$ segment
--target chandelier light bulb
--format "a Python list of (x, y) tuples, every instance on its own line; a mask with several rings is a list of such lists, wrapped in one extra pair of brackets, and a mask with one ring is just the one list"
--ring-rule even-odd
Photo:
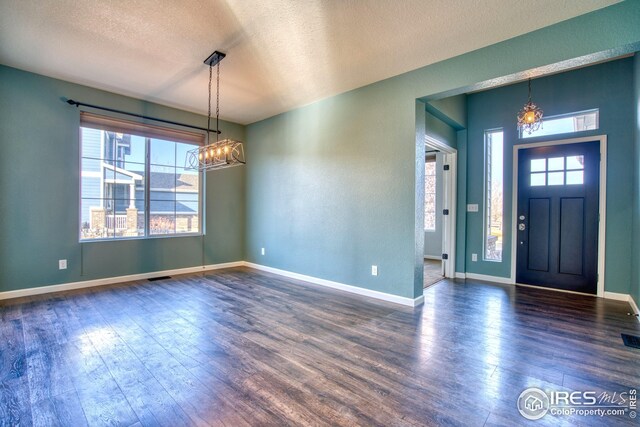
[(531, 124), (529, 123), (533, 123), (535, 120), (535, 112), (531, 111), (530, 111), (525, 114), (525, 122)]

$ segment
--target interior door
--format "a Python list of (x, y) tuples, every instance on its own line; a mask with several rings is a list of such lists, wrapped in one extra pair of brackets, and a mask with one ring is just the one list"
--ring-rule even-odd
[(599, 200), (600, 153), (600, 141), (539, 147), (519, 150), (518, 161), (518, 175), (517, 248), (516, 281), (520, 283), (592, 294), (597, 294), (597, 263)]

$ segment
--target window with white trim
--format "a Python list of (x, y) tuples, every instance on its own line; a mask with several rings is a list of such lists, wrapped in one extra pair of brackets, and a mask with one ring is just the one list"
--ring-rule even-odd
[(425, 199), (424, 210), (425, 220), (424, 227), (425, 231), (436, 231), (436, 179), (436, 160), (434, 155), (433, 157), (427, 158), (425, 164)]
[(559, 115), (544, 117), (540, 128), (531, 133), (520, 131), (520, 138), (528, 138), (552, 135), (558, 134), (579, 132), (591, 130), (595, 130), (599, 128), (599, 110), (597, 109), (583, 111), (570, 113)]
[(201, 229), (201, 173), (196, 170), (185, 169), (186, 152), (203, 142), (203, 135), (113, 119), (82, 112), (81, 116), (80, 139), (81, 164), (80, 207), (80, 240), (115, 239), (199, 234)]
[(484, 235), (484, 255), (483, 259), (489, 261), (502, 261), (503, 233), (503, 129), (485, 131), (485, 186), (484, 190), (485, 196)]

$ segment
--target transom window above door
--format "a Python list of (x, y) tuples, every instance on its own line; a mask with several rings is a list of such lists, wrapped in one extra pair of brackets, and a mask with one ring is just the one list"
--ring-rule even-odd
[(599, 128), (599, 109), (593, 109), (591, 110), (583, 111), (544, 117), (540, 128), (530, 133), (525, 132), (521, 129), (519, 132), (519, 138), (530, 138), (553, 135), (560, 134), (595, 130)]
[(584, 185), (584, 156), (580, 155), (559, 157), (532, 159), (530, 163), (530, 186), (548, 186), (571, 185)]

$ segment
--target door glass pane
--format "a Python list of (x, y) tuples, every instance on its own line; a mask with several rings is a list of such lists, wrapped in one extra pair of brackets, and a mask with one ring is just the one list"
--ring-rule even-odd
[(531, 162), (531, 172), (536, 172), (545, 171), (546, 169), (546, 160), (544, 159), (532, 159)]
[(551, 172), (553, 173), (548, 173), (548, 185), (552, 186), (553, 185), (564, 185), (564, 172)]
[(531, 175), (531, 186), (545, 186), (546, 184), (546, 174), (544, 173), (534, 173), (532, 174)]
[(567, 170), (578, 169), (583, 169), (584, 167), (584, 156), (580, 155), (581, 156), (570, 156), (566, 158), (567, 160), (567, 164), (566, 168)]
[(584, 184), (584, 171), (580, 170), (581, 171), (568, 171), (567, 174), (566, 181), (567, 185), (579, 185)]
[(549, 158), (548, 161), (548, 170), (551, 171), (555, 171), (564, 170), (564, 157), (561, 157), (557, 158)]

